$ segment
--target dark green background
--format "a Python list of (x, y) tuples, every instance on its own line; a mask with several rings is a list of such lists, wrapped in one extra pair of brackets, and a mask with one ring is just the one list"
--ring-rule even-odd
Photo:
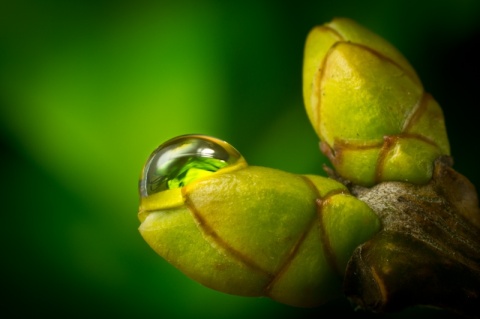
[[(427, 90), (432, 93), (444, 109), (456, 169), (480, 186), (478, 135), (479, 74), (480, 14), (480, 2), (475, 0), (427, 1), (268, 1), (47, 1), (20, 0), (0, 2), (0, 98), (2, 237), (2, 317), (53, 315), (66, 317), (219, 318), (277, 317), (288, 318), (315, 316), (325, 318), (331, 312), (361, 318), (344, 299), (316, 309), (298, 309), (281, 305), (267, 299), (230, 296), (207, 289), (186, 277), (154, 253), (139, 235), (137, 182), (144, 161), (157, 145), (174, 136), (187, 133), (209, 134), (228, 141), (240, 150), (250, 164), (273, 167), (297, 173), (323, 174), (321, 164), (326, 162), (318, 150), (316, 137), (303, 110), (301, 91), (301, 72), (304, 40), (310, 28), (339, 16), (350, 17), (385, 37), (401, 50), (417, 70)], [(386, 317), (447, 317), (443, 312), (414, 310)]]

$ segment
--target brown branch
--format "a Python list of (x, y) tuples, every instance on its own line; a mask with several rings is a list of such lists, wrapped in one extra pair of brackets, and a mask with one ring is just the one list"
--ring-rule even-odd
[(398, 311), (410, 306), (423, 305), (437, 307), (449, 310), (469, 318), (480, 318), (480, 212), (475, 187), (463, 176), (451, 168), (451, 161), (448, 157), (437, 160), (433, 177), (429, 184), (422, 186), (399, 182), (385, 182), (370, 188), (351, 186), (352, 193), (369, 205), (381, 219), (383, 226), (381, 231), (369, 241), (356, 249), (348, 265), (344, 282), (345, 294), (361, 308), (376, 312)]

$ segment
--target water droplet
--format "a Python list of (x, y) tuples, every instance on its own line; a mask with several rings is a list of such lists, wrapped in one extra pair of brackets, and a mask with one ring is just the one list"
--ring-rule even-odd
[(141, 196), (145, 197), (164, 190), (175, 188), (182, 187), (198, 179), (212, 174), (222, 168), (244, 160), (241, 154), (231, 145), (221, 140), (209, 136), (201, 135), (182, 135), (169, 140), (158, 147), (151, 155), (144, 166), (140, 183), (140, 192)]

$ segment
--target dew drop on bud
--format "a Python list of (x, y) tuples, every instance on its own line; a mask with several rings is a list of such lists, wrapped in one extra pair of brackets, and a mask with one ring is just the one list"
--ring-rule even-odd
[(232, 146), (226, 142), (209, 136), (201, 135), (182, 135), (169, 140), (158, 147), (150, 156), (143, 169), (139, 187), (141, 196), (145, 197), (164, 190), (182, 187), (198, 179), (212, 174), (222, 168), (244, 160), (241, 154)]

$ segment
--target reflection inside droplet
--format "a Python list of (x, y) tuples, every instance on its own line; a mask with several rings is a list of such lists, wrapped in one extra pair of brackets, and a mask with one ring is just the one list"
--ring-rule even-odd
[(234, 164), (243, 159), (240, 153), (229, 144), (225, 142), (212, 137), (200, 135), (184, 135), (172, 139), (159, 146), (152, 154), (145, 165), (142, 173), (142, 177), (140, 181), (140, 194), (144, 197), (165, 190), (175, 188), (182, 187), (198, 179), (212, 174), (223, 167)]

